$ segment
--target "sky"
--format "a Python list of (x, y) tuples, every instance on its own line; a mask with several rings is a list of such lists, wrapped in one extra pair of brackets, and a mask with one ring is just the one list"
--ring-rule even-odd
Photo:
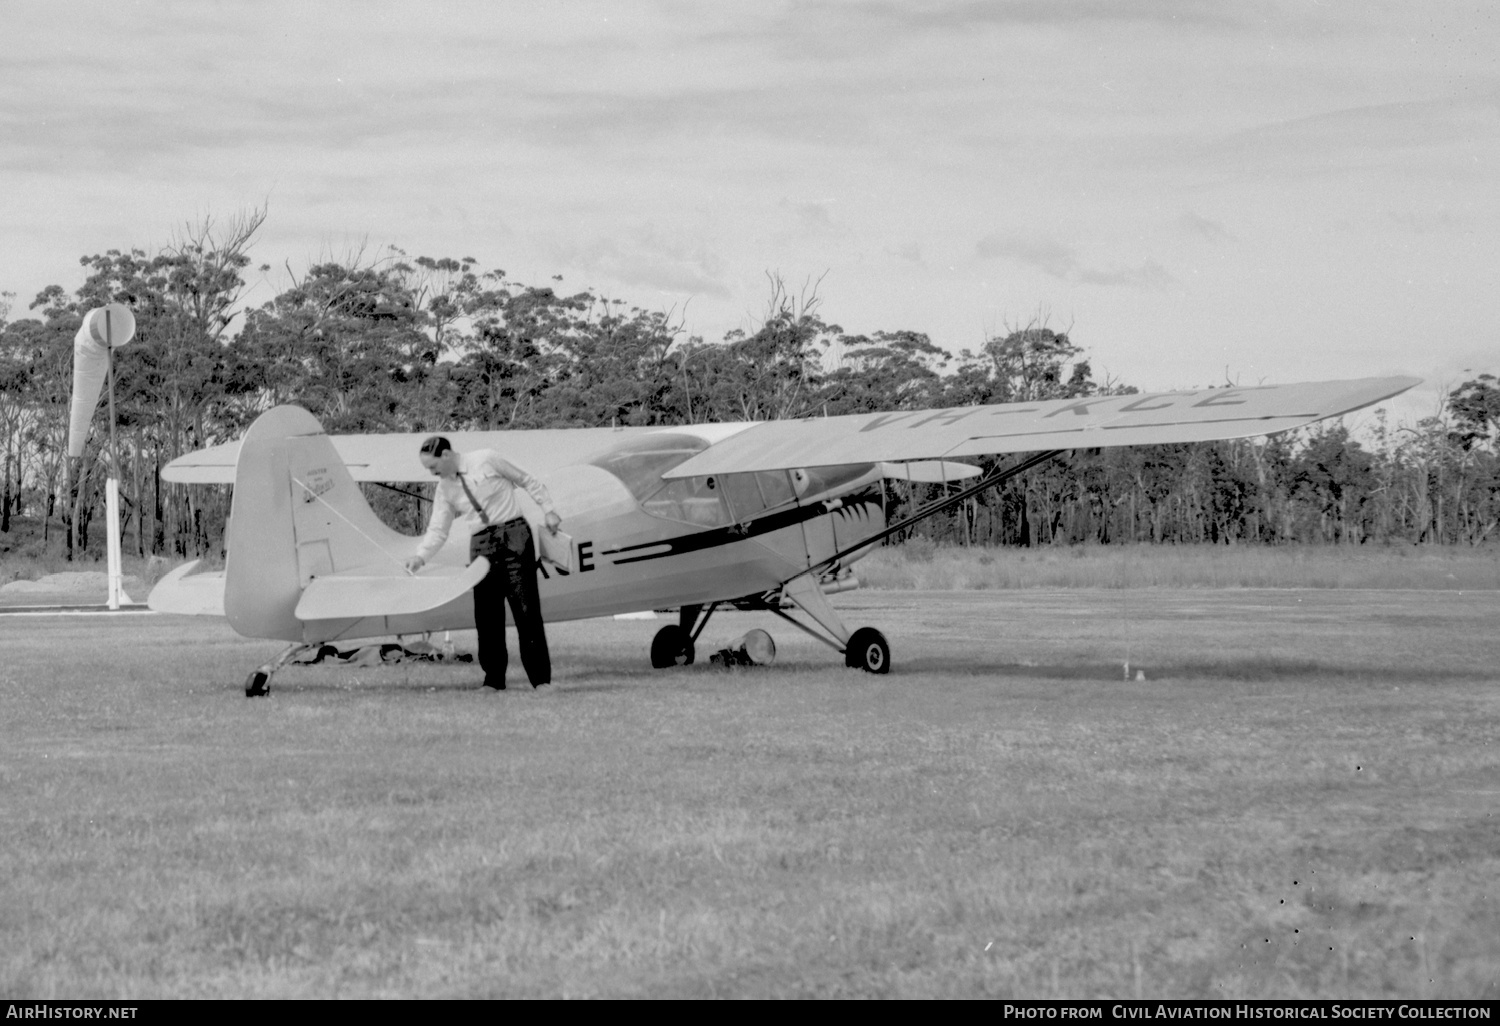
[(1149, 390), (1409, 374), (1427, 383), (1389, 407), (1399, 423), (1436, 413), (1440, 395), (1478, 372), (1500, 373), (1500, 6), (1484, 0), (829, 0), (536, 2), (6, 0), (0, 8), (0, 291), (15, 293), (14, 319), (46, 284), (79, 287), (84, 254), (166, 245), (184, 226), (266, 205), (247, 302), (266, 302), (312, 262), (399, 247), (410, 256), (470, 257), (530, 284), (551, 281), (673, 313), (688, 333), (710, 339), (759, 323), (776, 273), (797, 293), (815, 288), (823, 318), (851, 333), (916, 329), (953, 353), (1033, 321), (1071, 332), (1100, 378)]

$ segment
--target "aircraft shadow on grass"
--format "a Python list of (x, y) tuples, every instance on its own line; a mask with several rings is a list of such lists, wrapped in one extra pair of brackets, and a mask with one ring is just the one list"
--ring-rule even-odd
[[(415, 680), (381, 672), (367, 677), (360, 677), (354, 683), (316, 680), (297, 680), (295, 675), (288, 677), (281, 691), (289, 695), (309, 695), (332, 692), (377, 695), (430, 693), (460, 693), (490, 694), (476, 678), (446, 681)], [(572, 693), (578, 695), (628, 690), (629, 685), (625, 683), (599, 683), (578, 685), (571, 681), (560, 688), (553, 688), (558, 695)], [(525, 680), (508, 684), (508, 691), (529, 692), (533, 690)], [(225, 684), (225, 691), (238, 690), (238, 686)]]
[[(935, 675), (951, 678), (953, 683), (983, 681), (1006, 683), (1030, 680), (1178, 685), (1196, 682), (1251, 683), (1301, 680), (1411, 686), (1449, 682), (1496, 680), (1497, 674), (1478, 670), (1331, 664), (1311, 660), (1255, 658), (1209, 662), (1192, 661), (1131, 665), (1127, 679), (1123, 663), (985, 663), (968, 660), (916, 657), (887, 682), (900, 686), (904, 679), (924, 688), (932, 686), (924, 677)], [(800, 675), (814, 673), (817, 683), (844, 683), (859, 687), (871, 687), (869, 678), (858, 672), (830, 672), (828, 666), (812, 661), (791, 660), (772, 667), (695, 665), (680, 668), (665, 677), (658, 671), (630, 669), (608, 664), (570, 668), (552, 690), (580, 698), (679, 682), (683, 687), (721, 684), (727, 688), (752, 688), (762, 683), (796, 687)], [(450, 693), (483, 692), (474, 664), (433, 667), (414, 679), (411, 672), (415, 665), (387, 664), (341, 667), (357, 675), (351, 684), (347, 677), (331, 678), (325, 673), (292, 673), (285, 679), (284, 690), (295, 695), (332, 691), (382, 694), (432, 692)], [(531, 692), (523, 674), (517, 673), (508, 690)]]

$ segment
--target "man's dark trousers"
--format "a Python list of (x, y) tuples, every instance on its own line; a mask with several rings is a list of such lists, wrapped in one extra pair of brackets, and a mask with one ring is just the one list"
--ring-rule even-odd
[(524, 518), (515, 518), (504, 523), (483, 528), (471, 537), (470, 560), (482, 555), (490, 561), (490, 571), (473, 589), (475, 620), (478, 637), (478, 658), (490, 686), (502, 685), (506, 674), (508, 654), (505, 632), (505, 602), (509, 601), (517, 625), (521, 662), (533, 687), (550, 682), (550, 659), (539, 603), (535, 551), (530, 529)]

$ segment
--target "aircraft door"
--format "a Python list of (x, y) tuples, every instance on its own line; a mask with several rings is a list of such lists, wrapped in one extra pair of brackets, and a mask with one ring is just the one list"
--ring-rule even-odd
[(801, 502), (805, 503), (809, 497), (817, 496), (816, 503), (831, 503), (837, 507), (830, 512), (803, 521), (804, 538), (809, 564), (820, 562), (865, 540), (884, 524), (879, 502), (879, 471), (871, 464), (857, 464), (800, 469), (791, 472), (790, 477)]
[(803, 521), (801, 526), (803, 531), (805, 548), (809, 565), (822, 560), (838, 552), (833, 515), (823, 513)]
[[(735, 521), (741, 523), (753, 522), (767, 515), (796, 508), (799, 504), (795, 488), (788, 472), (778, 470), (721, 475), (719, 480)], [(795, 524), (757, 536), (754, 540), (794, 566), (805, 568), (807, 555), (806, 539), (801, 525)]]

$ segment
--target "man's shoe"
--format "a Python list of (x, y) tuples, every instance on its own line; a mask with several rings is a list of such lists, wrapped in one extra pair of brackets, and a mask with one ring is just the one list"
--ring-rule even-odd
[(499, 691), (506, 690), (506, 686), (503, 680), (497, 680), (487, 677), (484, 682), (483, 686), (488, 689)]
[(538, 691), (543, 689), (552, 690), (550, 681), (544, 681), (540, 682), (536, 682), (532, 683), (533, 689)]

